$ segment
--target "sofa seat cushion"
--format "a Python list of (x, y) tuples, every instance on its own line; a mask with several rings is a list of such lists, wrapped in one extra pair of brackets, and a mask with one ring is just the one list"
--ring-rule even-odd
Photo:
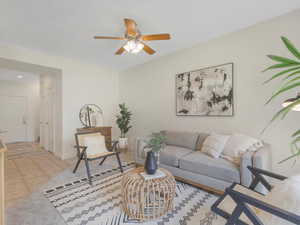
[(189, 149), (181, 147), (169, 145), (165, 145), (167, 146), (160, 152), (160, 163), (170, 166), (179, 167), (179, 159), (187, 155), (192, 153), (193, 151)]
[(240, 173), (238, 167), (234, 164), (228, 161), (221, 158), (213, 158), (201, 152), (196, 151), (182, 157), (179, 162), (179, 166), (181, 169), (200, 174), (204, 175), (229, 182), (235, 182), (240, 183)]

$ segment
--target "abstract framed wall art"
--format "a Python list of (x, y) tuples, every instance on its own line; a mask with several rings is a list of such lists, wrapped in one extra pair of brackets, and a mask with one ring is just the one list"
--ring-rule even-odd
[(233, 62), (221, 65), (205, 68), (193, 71), (176, 74), (176, 115), (181, 116), (233, 116), (234, 111), (233, 98)]

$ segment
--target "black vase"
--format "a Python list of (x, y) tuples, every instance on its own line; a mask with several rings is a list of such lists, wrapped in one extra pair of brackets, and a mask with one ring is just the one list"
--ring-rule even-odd
[(151, 175), (156, 173), (157, 167), (157, 162), (155, 158), (154, 152), (150, 151), (148, 152), (147, 153), (147, 158), (146, 156), (145, 167), (144, 165), (146, 173)]

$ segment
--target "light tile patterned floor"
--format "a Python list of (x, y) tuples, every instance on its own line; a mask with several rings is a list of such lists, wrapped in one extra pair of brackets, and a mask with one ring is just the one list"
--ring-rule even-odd
[(59, 159), (52, 154), (40, 148), (38, 144), (32, 143), (17, 143), (13, 144), (7, 144), (8, 152), (6, 156), (5, 173), (5, 184), (6, 207), (10, 207), (19, 200), (24, 198), (28, 196), (42, 185), (47, 183), (51, 178), (70, 166), (71, 160), (65, 161)]
[[(51, 154), (40, 149), (36, 144), (28, 143), (20, 143), (22, 144), (8, 145), (9, 149), (6, 162), (6, 188), (7, 201), (6, 210), (6, 225), (66, 225), (64, 221), (57, 211), (43, 194), (44, 190), (59, 186), (68, 182), (80, 179), (87, 176), (84, 163), (81, 163), (77, 172), (73, 175), (72, 170), (76, 162), (76, 158), (63, 161), (58, 159)], [(118, 164), (115, 157), (110, 157), (99, 167), (99, 161), (95, 160), (90, 162), (91, 172), (93, 174), (107, 169), (116, 168)], [(122, 152), (120, 156), (122, 162), (128, 162), (133, 160), (131, 152)]]
[[(43, 185), (48, 183), (50, 179), (59, 174), (67, 168), (73, 168), (77, 160), (75, 159), (62, 160), (56, 157), (51, 153), (44, 150), (36, 143), (15, 143), (13, 144), (7, 144), (8, 151), (6, 155), (5, 168), (5, 187), (6, 207), (13, 207), (15, 203), (29, 196)], [(128, 152), (121, 155), (122, 160), (128, 161), (132, 161), (132, 157)], [(108, 159), (108, 164), (115, 159)], [(93, 161), (92, 163), (98, 164), (100, 162)]]

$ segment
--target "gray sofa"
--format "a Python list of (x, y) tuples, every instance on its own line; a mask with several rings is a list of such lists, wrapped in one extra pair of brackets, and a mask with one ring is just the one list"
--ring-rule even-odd
[[(249, 186), (252, 181), (252, 176), (250, 172), (247, 168), (249, 165), (264, 169), (271, 170), (271, 153), (270, 146), (266, 144), (255, 152), (248, 152), (243, 155), (239, 167), (231, 162), (221, 158), (216, 159), (201, 152), (201, 148), (204, 141), (208, 134), (203, 133), (189, 132), (162, 131), (166, 136), (166, 147), (160, 154), (160, 167), (167, 169), (179, 180), (198, 186), (204, 189), (212, 191), (216, 193), (222, 193), (226, 187), (230, 186), (234, 182), (247, 186)], [(137, 138), (135, 160), (138, 165), (143, 165), (145, 160), (146, 154), (144, 150), (146, 138)], [(263, 191), (259, 186), (257, 191)]]

